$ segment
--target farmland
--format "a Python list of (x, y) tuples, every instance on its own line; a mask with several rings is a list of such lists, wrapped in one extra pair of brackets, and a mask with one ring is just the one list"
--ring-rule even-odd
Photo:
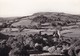
[[(73, 15), (65, 13), (51, 12), (37, 12), (39, 13), (35, 13), (32, 15), (28, 16), (16, 17), (4, 18), (0, 18), (0, 22), (2, 25), (2, 22), (6, 22), (4, 27), (1, 31), (1, 33), (8, 35), (15, 35), (28, 33), (26, 34), (32, 34), (39, 33), (39, 31), (42, 31), (42, 35), (43, 34), (47, 33), (49, 35), (53, 33), (53, 31), (55, 31), (56, 26), (61, 25), (62, 29), (61, 33), (63, 36), (72, 37), (79, 37), (80, 35), (80, 30), (79, 32), (80, 28), (80, 21), (79, 23), (80, 19), (80, 16), (78, 15)], [(20, 32), (18, 32), (20, 26), (22, 26), (23, 30)], [(12, 30), (10, 33), (9, 30), (10, 26), (12, 26)], [(45, 28), (45, 24), (48, 24), (50, 25), (47, 25)], [(23, 26), (25, 27), (27, 28), (23, 28)], [(6, 31), (7, 29), (7, 33)]]
[[(9, 33), (9, 32), (6, 33), (6, 32), (3, 32), (4, 34), (6, 34), (6, 35), (18, 35), (19, 34), (25, 35), (27, 33), (27, 34), (35, 34), (35, 33), (39, 33), (39, 31), (42, 31), (42, 34), (45, 34), (45, 33), (49, 35), (52, 34), (55, 31), (55, 29), (48, 29), (46, 30), (46, 29), (39, 29), (37, 30), (37, 29), (24, 29), (22, 32), (18, 32), (17, 30), (16, 31), (13, 31)], [(64, 29), (61, 32), (62, 35), (66, 37), (80, 37), (80, 29), (79, 26), (75, 25), (74, 26), (69, 26), (68, 28), (66, 25), (65, 27), (62, 27)], [(14, 29), (13, 30), (14, 30)], [(17, 32), (16, 31), (17, 31)]]

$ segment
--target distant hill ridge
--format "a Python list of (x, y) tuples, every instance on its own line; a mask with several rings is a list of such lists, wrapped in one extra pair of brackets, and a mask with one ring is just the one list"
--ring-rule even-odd
[[(28, 16), (16, 17), (12, 17), (2, 18), (1, 16), (0, 20), (1, 22), (4, 18), (4, 20), (8, 20), (6, 19), (14, 21), (12, 20), (16, 19), (14, 20), (19, 20), (19, 21), (12, 23), (17, 25), (19, 24), (20, 26), (21, 24), (26, 25), (28, 24), (29, 26), (30, 22), (31, 22), (31, 23), (36, 22), (40, 22), (41, 21), (42, 22), (47, 21), (45, 22), (50, 22), (56, 20), (57, 19), (64, 20), (68, 19), (66, 20), (80, 20), (80, 15), (74, 15), (65, 13), (53, 12), (40, 12), (36, 13), (33, 13), (35, 14)], [(27, 23), (28, 19), (30, 21), (29, 23)], [(41, 19), (41, 17), (42, 17), (42, 18)], [(25, 22), (24, 23), (24, 21), (25, 21)]]

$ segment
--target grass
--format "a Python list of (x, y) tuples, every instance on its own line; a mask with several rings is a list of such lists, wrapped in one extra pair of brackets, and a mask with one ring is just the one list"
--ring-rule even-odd
[[(79, 23), (76, 25), (69, 26), (61, 27), (65, 30), (61, 31), (61, 34), (66, 37), (80, 37), (80, 28), (77, 26), (80, 25)], [(27, 29), (23, 30), (23, 31), (19, 33), (20, 32), (10, 32), (12, 33), (6, 32), (8, 33), (4, 32), (3, 31), (4, 34), (9, 35), (15, 35), (22, 34), (23, 35), (27, 33), (28, 34), (32, 34), (39, 33), (39, 31), (43, 31), (42, 34), (48, 33), (47, 34), (49, 35), (53, 33), (54, 30), (55, 32), (55, 29), (47, 30), (47, 31), (44, 29), (36, 30), (38, 29)]]

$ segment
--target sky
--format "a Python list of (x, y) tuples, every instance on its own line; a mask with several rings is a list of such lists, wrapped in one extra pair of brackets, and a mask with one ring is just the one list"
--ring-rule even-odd
[(80, 16), (80, 0), (0, 0), (0, 17), (10, 17), (19, 16), (23, 16), (32, 15), (33, 13), (42, 12), (61, 12), (73, 14), (79, 14)]

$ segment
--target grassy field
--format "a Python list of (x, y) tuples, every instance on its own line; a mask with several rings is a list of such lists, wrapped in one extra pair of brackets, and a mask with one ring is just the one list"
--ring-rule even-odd
[[(68, 26), (62, 27), (63, 31), (62, 29), (61, 34), (62, 35), (66, 37), (80, 37), (80, 29), (79, 25), (80, 27), (80, 22), (78, 23), (77, 24), (77, 25)], [(15, 35), (22, 34), (23, 35), (28, 34), (32, 34), (39, 33), (39, 31), (42, 31), (42, 34), (46, 34), (45, 33), (49, 35), (53, 33), (54, 30), (55, 32), (55, 29), (46, 29), (48, 30), (44, 29), (38, 29), (40, 30), (34, 29), (25, 29), (21, 32), (1, 32), (7, 35)]]
[[(17, 32), (5, 33), (4, 31), (4, 34), (11, 35), (15, 35), (22, 34), (23, 35), (28, 34), (32, 34), (39, 33), (39, 31), (43, 31), (42, 34), (46, 34), (45, 33), (49, 35), (53, 33), (54, 30), (50, 31), (40, 30), (28, 29), (25, 31), (21, 32)], [(77, 29), (70, 29), (61, 31), (61, 33), (63, 36), (70, 37), (80, 37), (80, 28), (75, 28)]]

